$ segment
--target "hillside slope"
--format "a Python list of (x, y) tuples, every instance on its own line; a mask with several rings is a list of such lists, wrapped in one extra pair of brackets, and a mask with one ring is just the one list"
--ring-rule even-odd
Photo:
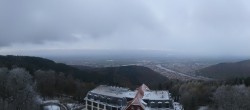
[(195, 72), (197, 73), (195, 74), (208, 77), (216, 79), (223, 79), (244, 77), (249, 77), (250, 75), (250, 60), (246, 60), (242, 61), (233, 63), (222, 63), (210, 66), (205, 68)]
[(75, 68), (62, 63), (55, 63), (54, 61), (47, 59), (38, 57), (24, 56), (11, 56), (13, 55), (1, 56), (0, 54), (0, 67), (5, 67), (9, 68), (20, 67), (24, 68), (30, 72), (31, 74), (35, 71), (40, 69), (43, 70), (53, 70), (57, 72), (63, 72), (68, 74), (72, 73), (71, 74), (79, 73), (81, 71)]
[(107, 84), (117, 84), (121, 86), (130, 86), (128, 87), (140, 85), (143, 83), (147, 84), (148, 85), (157, 85), (160, 83), (167, 81), (168, 79), (160, 74), (146, 67), (138, 66), (122, 66), (120, 67), (115, 67), (97, 68), (89, 69), (89, 74), (87, 80), (89, 79), (95, 82)]
[(162, 83), (167, 80), (167, 78), (152, 70), (146, 67), (138, 66), (126, 66), (116, 67), (98, 68), (94, 68), (86, 67), (82, 68), (81, 66), (77, 67), (78, 66), (72, 66), (60, 63), (55, 63), (54, 61), (43, 58), (26, 56), (0, 56), (0, 67), (6, 67), (10, 68), (19, 67), (25, 68), (27, 70), (32, 74), (37, 70), (41, 69), (42, 70), (53, 70), (57, 72), (57, 73), (62, 72), (66, 74), (70, 74), (76, 78), (84, 82), (92, 82), (96, 84), (108, 84), (112, 85), (129, 86), (127, 87), (135, 86), (139, 85), (143, 83), (150, 85), (156, 85), (160, 83)]

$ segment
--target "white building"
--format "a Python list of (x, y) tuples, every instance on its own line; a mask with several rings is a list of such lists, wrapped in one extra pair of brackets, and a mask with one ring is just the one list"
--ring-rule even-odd
[[(174, 103), (169, 92), (167, 91), (153, 91), (148, 89), (146, 90), (141, 91), (140, 89), (143, 85), (141, 87), (134, 91), (132, 91), (127, 88), (116, 87), (103, 85), (101, 85), (96, 88), (88, 92), (87, 96), (85, 98), (86, 110), (136, 110), (134, 109), (139, 110), (143, 109), (148, 110), (155, 110), (153, 109), (162, 110), (181, 110), (183, 109), (180, 107), (176, 107), (174, 106), (178, 104), (172, 104)], [(135, 108), (133, 107), (128, 107), (130, 103), (134, 104)], [(134, 101), (138, 101), (135, 104)], [(141, 104), (141, 107), (137, 107), (135, 106), (140, 106)], [(182, 109), (175, 109), (177, 108), (181, 108)], [(139, 95), (137, 94), (143, 94), (141, 95), (137, 96)]]

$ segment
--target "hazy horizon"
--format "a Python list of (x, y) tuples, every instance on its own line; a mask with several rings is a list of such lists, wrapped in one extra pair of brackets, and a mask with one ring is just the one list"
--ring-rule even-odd
[(183, 0), (167, 1), (163, 0), (155, 1), (151, 0), (147, 1), (139, 0), (140, 1), (124, 0), (119, 1), (113, 0), (102, 1), (100, 0), (44, 0), (40, 1), (26, 0), (14, 1), (16, 0), (0, 0), (0, 55), (6, 55), (10, 54), (15, 55), (58, 56), (63, 54), (68, 55), (88, 54), (88, 52), (101, 55), (106, 54), (117, 56), (128, 53), (132, 55), (147, 53), (146, 55), (166, 56), (168, 55), (185, 56), (226, 57), (231, 57), (250, 58), (250, 42), (250, 1), (244, 0), (213, 0), (187, 1)]

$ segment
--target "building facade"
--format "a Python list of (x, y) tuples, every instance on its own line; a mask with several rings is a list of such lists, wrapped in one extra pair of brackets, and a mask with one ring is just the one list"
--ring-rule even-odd
[(85, 100), (86, 110), (153, 110), (155, 109), (160, 110), (183, 110), (182, 107), (176, 107), (174, 106), (178, 104), (174, 104), (172, 97), (171, 99), (171, 94), (167, 91), (155, 91), (151, 90), (144, 84), (138, 88), (134, 91), (132, 91), (127, 88), (115, 87), (111, 86), (101, 85), (94, 89), (88, 92), (88, 93), (84, 100)]

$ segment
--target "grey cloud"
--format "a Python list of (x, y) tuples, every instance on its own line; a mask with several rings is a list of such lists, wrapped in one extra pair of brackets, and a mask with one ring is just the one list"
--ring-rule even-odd
[(153, 0), (146, 1), (140, 0), (129, 0), (69, 0), (0, 0), (0, 46), (7, 47), (12, 44), (21, 43), (41, 44), (41, 46), (48, 47), (45, 42), (62, 42), (62, 48), (66, 47), (71, 43), (72, 48), (80, 46), (87, 48), (92, 48), (138, 49), (169, 50), (180, 51), (189, 54), (239, 54), (250, 55), (250, 46), (248, 42), (250, 39), (250, 10), (250, 2), (246, 0), (188, 0), (176, 0), (172, 1), (160, 0), (157, 1)]
[(146, 28), (153, 29), (156, 27), (155, 21), (153, 17), (147, 8), (136, 1), (133, 3), (125, 1), (110, 1), (112, 0), (104, 1), (88, 1), (74, 0), (70, 1), (66, 0), (44, 0), (40, 1), (28, 0), (17, 1), (13, 0), (7, 1), (0, 1), (6, 6), (2, 7), (4, 11), (0, 13), (0, 16), (3, 18), (0, 20), (1, 26), (1, 40), (0, 44), (5, 45), (12, 43), (29, 42), (33, 43), (37, 43), (45, 41), (62, 40), (75, 39), (70, 35), (73, 33), (80, 33), (89, 35), (93, 37), (97, 37), (106, 36), (115, 32), (120, 29), (124, 29), (132, 27), (135, 25), (140, 25)]

